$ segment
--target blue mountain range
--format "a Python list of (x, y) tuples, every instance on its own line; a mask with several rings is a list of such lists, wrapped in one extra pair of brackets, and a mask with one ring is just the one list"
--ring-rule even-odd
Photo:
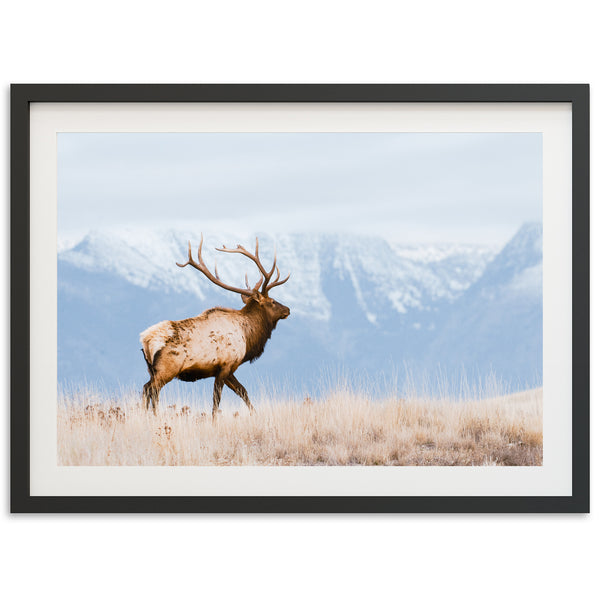
[[(429, 374), (444, 372), (452, 377), (476, 378), (492, 373), (512, 391), (542, 384), (542, 225), (533, 223), (523, 225), (503, 248), (462, 244), (403, 245), (372, 237), (303, 233), (272, 236), (258, 232), (264, 262), (269, 265), (275, 244), (282, 274), (293, 273), (288, 283), (273, 290), (272, 296), (292, 309), (290, 318), (279, 324), (258, 362), (240, 367), (239, 378), (250, 389), (261, 381), (280, 382), (307, 393), (327, 374), (344, 372), (350, 381), (380, 381), (407, 372)], [(187, 257), (187, 242), (198, 243), (201, 232), (184, 227), (164, 229), (148, 228), (91, 231), (74, 241), (59, 240), (58, 269), (58, 383), (98, 383), (109, 389), (132, 385), (139, 388), (148, 378), (139, 342), (139, 333), (159, 320), (188, 318), (216, 305), (241, 308), (241, 298), (216, 287), (195, 270), (174, 265)], [(206, 264), (218, 262), (221, 279), (241, 288), (245, 272), (257, 281), (256, 268), (241, 256), (219, 254), (212, 249), (217, 246), (243, 244), (253, 249), (253, 236), (238, 237), (225, 231), (204, 232)]]

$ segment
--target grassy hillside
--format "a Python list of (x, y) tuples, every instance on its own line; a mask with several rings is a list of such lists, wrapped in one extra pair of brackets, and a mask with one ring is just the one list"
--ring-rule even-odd
[(252, 416), (242, 404), (228, 403), (213, 424), (210, 413), (182, 404), (163, 405), (157, 416), (143, 410), (136, 394), (119, 398), (119, 402), (81, 392), (60, 399), (58, 409), (58, 464), (63, 465), (297, 465), (541, 465), (543, 448), (542, 421), (542, 392), (541, 388), (512, 395), (479, 400), (455, 402), (432, 399), (373, 399), (365, 395), (346, 391), (331, 392), (320, 401), (262, 398)]

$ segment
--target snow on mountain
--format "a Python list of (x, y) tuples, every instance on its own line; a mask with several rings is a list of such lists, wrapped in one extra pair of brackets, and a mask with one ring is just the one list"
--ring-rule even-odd
[[(492, 247), (447, 245), (419, 247), (397, 245), (392, 247), (384, 239), (341, 235), (291, 234), (275, 236), (259, 233), (261, 257), (266, 265), (271, 263), (275, 246), (283, 277), (288, 272), (292, 273), (289, 283), (277, 289), (277, 297), (283, 302), (293, 302), (296, 313), (320, 320), (330, 320), (332, 307), (323, 291), (325, 270), (329, 267), (328, 276), (350, 281), (355, 295), (364, 312), (373, 323), (378, 319), (374, 298), (386, 298), (395, 312), (406, 313), (409, 308), (425, 309), (441, 299), (452, 300), (478, 278), (496, 250)], [(186, 261), (188, 239), (192, 244), (192, 251), (195, 258), (200, 234), (180, 228), (161, 231), (154, 229), (118, 229), (90, 232), (78, 244), (59, 253), (59, 260), (85, 271), (111, 273), (138, 287), (167, 292), (188, 293), (201, 300), (213, 295), (216, 287), (192, 268), (179, 269), (175, 263)], [(254, 238), (246, 236), (243, 240), (223, 232), (205, 232), (202, 257), (211, 269), (217, 261), (221, 280), (242, 288), (246, 272), (252, 282), (258, 279), (257, 268), (244, 257), (219, 253), (214, 249), (225, 241), (230, 248), (240, 243), (249, 249), (254, 249)]]
[(504, 292), (512, 287), (521, 288), (527, 279), (528, 285), (541, 286), (542, 244), (542, 225), (538, 223), (527, 223), (521, 227), (517, 233), (508, 243), (488, 266), (484, 275), (477, 283), (475, 290), (480, 290), (482, 294), (490, 293), (501, 285)]
[[(494, 369), (499, 376), (522, 385), (532, 381), (541, 373), (542, 257), (542, 225), (524, 225), (504, 248), (455, 244), (421, 245), (391, 244), (382, 238), (308, 233), (270, 235), (259, 232), (261, 259), (270, 266), (275, 245), (282, 276), (292, 273), (289, 283), (275, 289), (273, 295), (291, 308), (291, 316), (278, 327), (260, 360), (239, 370), (246, 383), (260, 378), (311, 381), (323, 370), (348, 368), (354, 373), (377, 377), (407, 363), (429, 372), (442, 365), (457, 372), (466, 368), (475, 373)], [(143, 383), (146, 375), (138, 340), (139, 332), (160, 320), (187, 318), (215, 305), (241, 307), (241, 299), (217, 287), (191, 267), (181, 269), (174, 263), (186, 261), (188, 239), (195, 254), (200, 236), (199, 230), (184, 227), (117, 229), (87, 232), (75, 245), (64, 243), (58, 258), (59, 358), (59, 381), (101, 380), (110, 387), (129, 382)], [(241, 244), (254, 250), (254, 236), (238, 236), (228, 231), (205, 231), (203, 254), (206, 264), (212, 269), (217, 259), (221, 280), (242, 288), (246, 271), (251, 285), (259, 279), (257, 269), (246, 257), (216, 252), (216, 246)]]
[(453, 305), (444, 318), (443, 326), (429, 348), (428, 358), (446, 357), (446, 366), (456, 369), (469, 362), (464, 358), (475, 351), (479, 354), (477, 363), (493, 369), (504, 376), (511, 376), (540, 383), (542, 374), (543, 296), (542, 281), (543, 265), (541, 224), (531, 223), (522, 226), (517, 233), (489, 264), (482, 275), (463, 295), (460, 302)]

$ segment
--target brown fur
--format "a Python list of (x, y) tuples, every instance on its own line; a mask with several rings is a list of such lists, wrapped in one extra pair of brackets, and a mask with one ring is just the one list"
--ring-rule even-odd
[[(142, 334), (143, 350), (150, 377), (144, 388), (143, 395), (146, 408), (152, 407), (156, 414), (160, 389), (174, 378), (189, 382), (211, 377), (215, 378), (213, 394), (213, 417), (218, 410), (222, 387), (226, 385), (242, 398), (249, 408), (253, 410), (246, 390), (233, 374), (240, 364), (248, 361), (252, 362), (262, 355), (266, 344), (279, 320), (289, 315), (289, 309), (265, 295), (258, 293), (253, 298), (244, 298), (245, 306), (239, 310), (220, 307), (211, 308), (196, 317), (175, 321), (169, 321), (150, 328)], [(189, 346), (198, 324), (225, 315), (241, 329), (246, 343), (246, 351), (241, 361), (234, 364), (218, 359), (210, 363), (196, 363), (193, 367), (182, 368), (186, 359), (193, 358), (190, 354)], [(220, 343), (228, 343), (215, 328), (208, 335), (216, 341), (218, 350)], [(150, 350), (154, 341), (154, 346), (163, 345), (153, 356)]]
[(191, 243), (188, 244), (188, 262), (176, 265), (183, 268), (190, 265), (199, 271), (218, 287), (241, 294), (245, 306), (239, 310), (217, 307), (207, 310), (197, 317), (176, 321), (164, 321), (149, 328), (141, 334), (140, 338), (151, 379), (144, 385), (143, 396), (146, 408), (151, 404), (156, 414), (160, 389), (175, 377), (183, 381), (194, 381), (209, 377), (215, 377), (213, 392), (213, 419), (217, 413), (223, 386), (226, 385), (242, 398), (249, 408), (253, 410), (246, 390), (233, 375), (241, 363), (254, 361), (260, 356), (278, 321), (290, 314), (289, 309), (268, 296), (269, 290), (286, 282), (290, 275), (281, 280), (275, 257), (271, 268), (268, 272), (260, 261), (258, 237), (253, 255), (239, 244), (236, 249), (216, 248), (222, 252), (241, 254), (249, 258), (259, 269), (262, 278), (250, 289), (246, 276), (246, 288), (237, 288), (226, 284), (219, 278), (215, 268), (214, 274), (207, 268), (202, 258), (203, 235), (201, 237), (196, 260), (192, 257)]
[(243, 362), (253, 362), (262, 355), (266, 344), (276, 326), (277, 321), (270, 320), (266, 312), (255, 301), (246, 305), (240, 312), (248, 317), (245, 323), (244, 329), (246, 340), (246, 352)]

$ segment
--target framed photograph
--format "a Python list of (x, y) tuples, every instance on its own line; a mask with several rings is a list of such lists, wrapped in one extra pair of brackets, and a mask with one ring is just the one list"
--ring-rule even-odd
[(589, 89), (587, 85), (13, 85), (11, 91), (11, 511), (16, 512), (587, 512), (589, 508)]

